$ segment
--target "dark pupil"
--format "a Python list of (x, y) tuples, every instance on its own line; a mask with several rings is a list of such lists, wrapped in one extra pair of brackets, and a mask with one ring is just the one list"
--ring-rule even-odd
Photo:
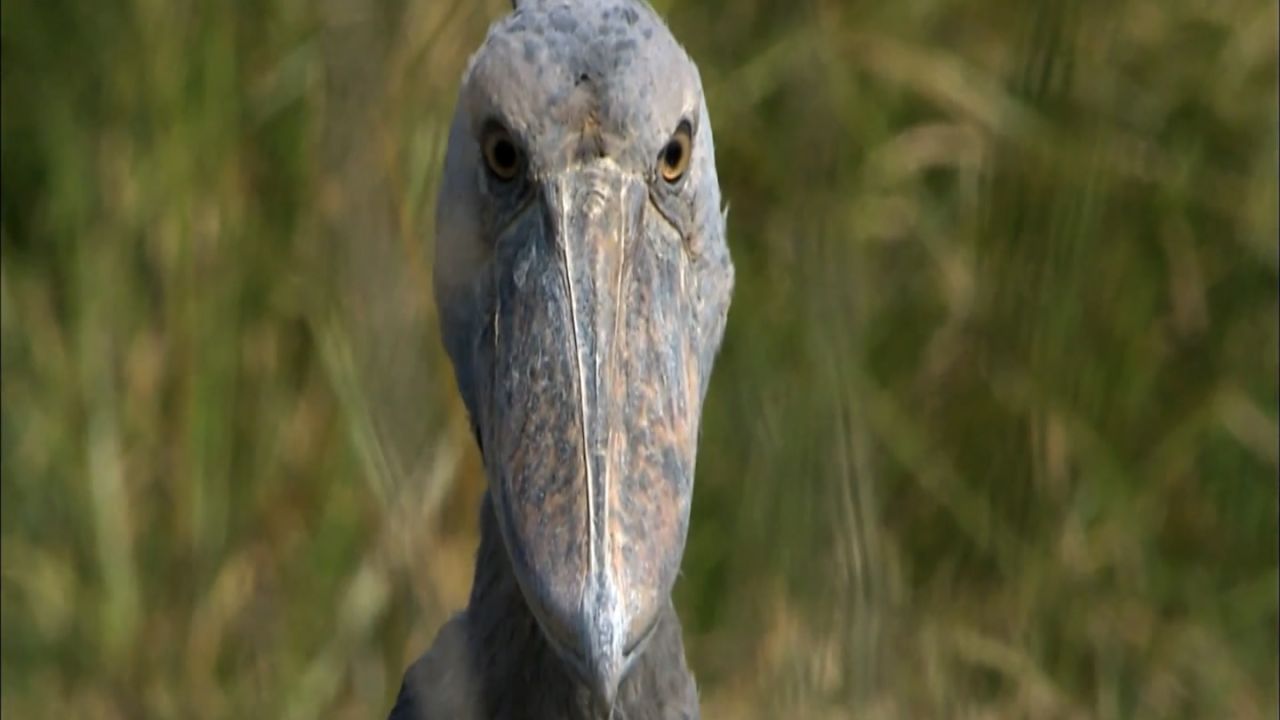
[(516, 152), (514, 146), (509, 142), (504, 140), (496, 142), (493, 151), (493, 159), (496, 166), (502, 169), (509, 169), (515, 166), (516, 158)]
[(683, 149), (680, 143), (676, 141), (671, 141), (664, 150), (663, 160), (667, 167), (674, 169), (678, 167), (682, 159)]

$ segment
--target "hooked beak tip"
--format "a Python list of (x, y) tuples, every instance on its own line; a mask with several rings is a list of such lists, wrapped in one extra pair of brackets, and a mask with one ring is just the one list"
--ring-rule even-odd
[(583, 619), (582, 636), (585, 641), (585, 680), (594, 701), (607, 718), (611, 716), (621, 682), (626, 670), (625, 642), (629, 623), (621, 606), (612, 590), (612, 585), (606, 581), (604, 591), (596, 593), (595, 601), (586, 607)]
[(589, 689), (595, 704), (605, 717), (611, 717), (616, 700), (621, 680), (621, 672), (620, 663), (612, 665), (601, 663), (592, 669)]

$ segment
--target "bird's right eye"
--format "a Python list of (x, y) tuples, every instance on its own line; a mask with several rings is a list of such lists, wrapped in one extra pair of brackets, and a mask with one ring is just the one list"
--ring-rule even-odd
[(483, 141), (483, 153), (488, 170), (499, 180), (506, 182), (515, 178), (519, 172), (522, 160), (522, 155), (510, 133), (501, 127), (494, 126), (486, 131)]
[(675, 132), (659, 154), (658, 163), (661, 176), (668, 183), (676, 183), (683, 177), (689, 165), (692, 148), (691, 128), (687, 120), (682, 120)]

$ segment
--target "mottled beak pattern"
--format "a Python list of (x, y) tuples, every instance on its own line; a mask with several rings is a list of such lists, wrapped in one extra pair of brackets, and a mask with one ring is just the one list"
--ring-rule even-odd
[(688, 259), (677, 236), (650, 230), (660, 225), (646, 219), (648, 191), (643, 179), (628, 175), (604, 160), (570, 170), (548, 182), (534, 208), (498, 242), (492, 406), (482, 431), (498, 518), (521, 586), (536, 617), (564, 657), (604, 700), (610, 698), (670, 592), (684, 548), (692, 489), (700, 387), (690, 328), (696, 326), (684, 281)]

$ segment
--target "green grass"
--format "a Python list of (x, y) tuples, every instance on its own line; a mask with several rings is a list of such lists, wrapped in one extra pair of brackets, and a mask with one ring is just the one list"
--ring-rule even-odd
[[(701, 66), (712, 115), (739, 288), (705, 414), (690, 542), (677, 594), (708, 717), (1266, 718), (1277, 712), (1280, 247), (1277, 242), (1277, 6), (1270, 2), (922, 0), (900, 3), (724, 0), (656, 3)], [(8, 717), (375, 717), (387, 710), (404, 668), (466, 599), (482, 474), (435, 328), (429, 276), (435, 189), (458, 79), (467, 57), (506, 2), (253, 3), (5, 0), (2, 24), (0, 515), (2, 530), (0, 710)]]

